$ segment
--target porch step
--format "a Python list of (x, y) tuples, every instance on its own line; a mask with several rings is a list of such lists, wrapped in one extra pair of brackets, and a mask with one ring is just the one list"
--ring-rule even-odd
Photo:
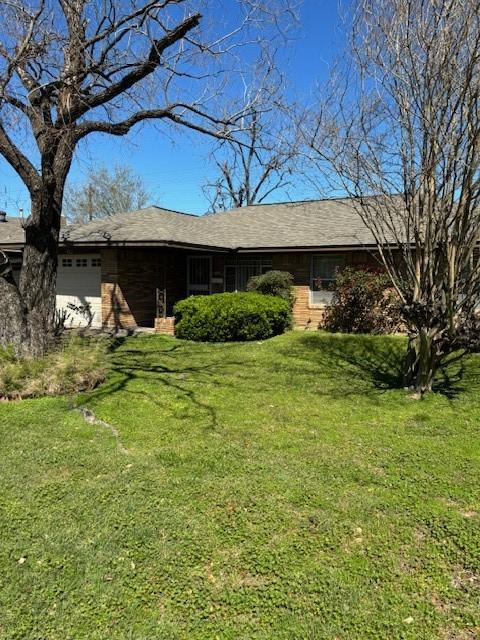
[(155, 332), (159, 334), (168, 335), (174, 335), (174, 329), (175, 317), (168, 317), (164, 318), (155, 318)]

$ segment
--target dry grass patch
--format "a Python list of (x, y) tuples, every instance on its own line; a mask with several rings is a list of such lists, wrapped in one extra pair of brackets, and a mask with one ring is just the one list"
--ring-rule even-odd
[(108, 341), (104, 339), (85, 338), (77, 335), (70, 335), (59, 343), (55, 349), (44, 357), (37, 359), (18, 359), (6, 350), (0, 351), (0, 401), (11, 401), (44, 396), (56, 396), (65, 395), (92, 390), (105, 380), (107, 368), (107, 355)]

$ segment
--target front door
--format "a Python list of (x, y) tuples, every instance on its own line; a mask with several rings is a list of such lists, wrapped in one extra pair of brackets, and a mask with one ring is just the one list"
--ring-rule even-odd
[(206, 295), (211, 293), (211, 256), (188, 256), (188, 272), (187, 292), (188, 296), (193, 295)]

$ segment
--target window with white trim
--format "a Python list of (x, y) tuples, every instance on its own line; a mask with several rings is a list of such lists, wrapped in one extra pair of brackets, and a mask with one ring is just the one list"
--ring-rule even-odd
[(344, 256), (336, 254), (324, 254), (322, 255), (316, 255), (312, 256), (311, 268), (310, 297), (310, 303), (313, 305), (319, 305), (328, 304), (331, 302), (336, 275), (345, 265), (345, 261)]
[(67, 268), (69, 268), (73, 266), (73, 262), (72, 258), (62, 258), (62, 267)]
[(76, 267), (79, 267), (84, 268), (88, 267), (88, 259), (86, 258), (77, 258), (75, 262)]

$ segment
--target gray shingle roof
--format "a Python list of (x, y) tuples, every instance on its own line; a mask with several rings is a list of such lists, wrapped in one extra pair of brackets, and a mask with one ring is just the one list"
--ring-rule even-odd
[(218, 243), (229, 242), (229, 246), (237, 248), (265, 248), (324, 247), (373, 244), (374, 240), (356, 212), (351, 200), (324, 200), (266, 205), (256, 205), (206, 217), (205, 221), (210, 226), (212, 234)]
[[(60, 241), (66, 245), (150, 245), (161, 244), (223, 249), (282, 249), (374, 245), (374, 240), (358, 215), (354, 201), (347, 199), (336, 199), (251, 206), (206, 216), (197, 216), (168, 210), (153, 206), (142, 210), (121, 214), (82, 225), (71, 225), (63, 228)], [(7, 217), (7, 221), (0, 224), (0, 248), (23, 244), (24, 234), (21, 218)]]
[(203, 244), (210, 245), (207, 234), (202, 234), (198, 224), (202, 219), (197, 216), (171, 211), (152, 206), (141, 210), (119, 214), (111, 217), (81, 225), (75, 225), (67, 226), (61, 234), (61, 240), (66, 243), (103, 244), (128, 244), (132, 243), (141, 244), (158, 243)]
[(82, 225), (67, 227), (61, 235), (65, 244), (176, 244), (228, 249), (256, 249), (326, 247), (375, 244), (373, 238), (360, 219), (351, 200), (340, 199), (251, 206), (207, 216), (195, 216), (154, 207), (123, 214)]
[(8, 216), (5, 222), (0, 222), (0, 249), (2, 246), (15, 245), (22, 245), (24, 241), (24, 231), (22, 225), (23, 220), (21, 218), (11, 217)]

